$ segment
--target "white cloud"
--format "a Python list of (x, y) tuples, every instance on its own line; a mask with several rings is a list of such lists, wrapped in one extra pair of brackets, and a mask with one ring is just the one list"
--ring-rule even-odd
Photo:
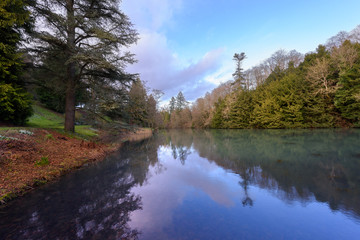
[(127, 15), (128, 15), (139, 30), (148, 29), (154, 31), (158, 31), (162, 27), (167, 24), (171, 23), (172, 18), (176, 11), (181, 10), (182, 6), (182, 0), (139, 0), (135, 1), (131, 0), (123, 0), (122, 8)]
[(137, 45), (132, 47), (131, 50), (135, 54), (139, 62), (128, 67), (128, 71), (139, 73), (142, 80), (146, 81), (149, 87), (155, 89), (159, 89), (165, 92), (164, 100), (171, 98), (171, 96), (175, 96), (179, 91), (183, 91), (185, 97), (189, 100), (194, 100), (198, 97), (202, 96), (207, 91), (211, 90), (216, 85), (212, 82), (204, 81), (207, 74), (212, 74), (220, 66), (220, 62), (222, 58), (223, 49), (216, 49), (207, 53), (200, 59), (197, 62), (184, 66), (178, 58), (176, 53), (172, 52), (169, 48), (167, 43), (167, 39), (163, 34), (148, 31), (140, 34), (140, 39)]
[(220, 66), (220, 61), (222, 60), (224, 49), (217, 49), (208, 51), (203, 57), (192, 62), (181, 59), (181, 53), (178, 53), (170, 48), (167, 37), (164, 30), (171, 25), (175, 12), (181, 10), (182, 4), (182, 0), (145, 0), (133, 1), (127, 0), (123, 2), (124, 12), (128, 15), (140, 34), (140, 39), (137, 44), (131, 47), (130, 51), (135, 54), (138, 63), (128, 66), (128, 71), (134, 73), (139, 73), (142, 80), (146, 81), (148, 86), (153, 89), (158, 89), (165, 92), (163, 99), (165, 101), (176, 95), (179, 91), (183, 92), (186, 99), (192, 101), (201, 96), (212, 89), (216, 86), (216, 82), (212, 81), (205, 81), (206, 76), (215, 72)]
[(232, 62), (226, 62), (226, 63), (222, 65), (222, 67), (212, 74), (206, 76), (205, 79), (206, 81), (214, 84), (217, 85), (221, 84), (233, 79), (232, 73), (234, 70), (234, 68)]

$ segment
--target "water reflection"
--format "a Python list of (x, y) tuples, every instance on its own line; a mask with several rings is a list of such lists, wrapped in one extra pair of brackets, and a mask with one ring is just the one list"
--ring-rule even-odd
[(130, 144), (100, 164), (83, 169), (62, 179), (57, 183), (43, 187), (22, 199), (18, 199), (0, 210), (0, 239), (220, 239), (322, 239), (333, 238), (350, 239), (360, 233), (360, 148), (360, 130), (253, 130), (163, 131), (153, 138), (134, 144)]
[[(317, 201), (328, 203), (332, 210), (345, 210), (360, 216), (360, 204), (354, 204), (360, 202), (360, 181), (358, 173), (360, 172), (360, 159), (358, 155), (360, 151), (360, 132), (356, 129), (351, 130), (252, 130), (230, 131), (215, 131), (199, 132), (195, 135), (193, 144), (199, 155), (215, 162), (220, 166), (238, 173), (241, 177), (245, 188), (247, 182), (272, 191), (285, 201), (305, 201), (314, 195)], [(255, 167), (261, 167), (257, 172)]]
[[(141, 229), (143, 239), (233, 239), (237, 237), (248, 239), (270, 239), (275, 237), (300, 239), (317, 238), (352, 238), (355, 232), (360, 233), (359, 223), (360, 209), (360, 180), (357, 173), (360, 169), (359, 155), (360, 131), (356, 130), (247, 130), (171, 131), (160, 133), (164, 140), (159, 149), (159, 159), (167, 170), (159, 174), (155, 174), (149, 168), (149, 186), (136, 187), (132, 190), (143, 197), (144, 210), (133, 212), (131, 226)], [(232, 234), (225, 238), (222, 234), (230, 227), (223, 225), (224, 229), (218, 229), (221, 224), (216, 217), (216, 208), (221, 209), (218, 218), (228, 222), (241, 222), (248, 227), (244, 229), (235, 226)], [(272, 225), (258, 236), (252, 232), (259, 228), (259, 224)], [(270, 220), (262, 222), (254, 219), (264, 217), (267, 213)], [(250, 212), (238, 209), (239, 205), (251, 209)], [(209, 224), (218, 230), (209, 234)], [(189, 230), (194, 230), (185, 238), (183, 233)], [(311, 226), (298, 227), (307, 221)], [(343, 217), (336, 216), (335, 212), (341, 212)], [(282, 205), (272, 198), (281, 199)], [(276, 202), (276, 207), (272, 206), (269, 202)], [(199, 217), (210, 213), (208, 218)], [(287, 213), (286, 217), (282, 215), (281, 211)], [(237, 212), (238, 216), (232, 216), (233, 212)], [(198, 228), (190, 227), (189, 222)], [(244, 217), (250, 221), (239, 220)], [(322, 226), (317, 224), (324, 220)], [(177, 162), (169, 161), (174, 158)], [(218, 204), (210, 207), (211, 203)], [(244, 237), (241, 233), (248, 233)], [(274, 227), (275, 222), (279, 225)]]
[[(106, 161), (94, 166), (83, 169), (65, 177), (58, 182), (44, 187), (21, 199), (16, 200), (0, 210), (0, 239), (138, 239), (139, 230), (130, 228), (128, 223), (130, 214), (133, 210), (141, 209), (141, 197), (131, 192), (133, 186), (142, 184), (146, 181), (147, 167), (157, 164), (156, 149), (152, 147), (150, 141), (129, 146), (133, 151), (126, 151), (116, 154)], [(135, 151), (138, 162), (132, 161)]]

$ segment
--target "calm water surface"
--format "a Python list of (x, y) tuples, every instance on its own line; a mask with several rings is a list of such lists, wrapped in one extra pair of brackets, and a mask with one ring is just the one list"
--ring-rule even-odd
[(161, 132), (152, 138), (142, 142), (129, 144), (103, 162), (80, 170), (66, 176), (57, 182), (40, 188), (0, 209), (0, 239), (269, 239), (359, 239), (360, 233), (360, 129), (350, 130), (245, 130), (173, 131)]

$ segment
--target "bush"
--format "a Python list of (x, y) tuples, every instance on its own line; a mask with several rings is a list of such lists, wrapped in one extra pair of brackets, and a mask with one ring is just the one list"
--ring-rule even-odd
[(10, 84), (0, 83), (0, 121), (8, 122), (12, 123), (16, 125), (20, 125), (24, 124), (27, 120), (27, 118), (31, 116), (33, 112), (31, 105), (31, 97), (24, 89), (14, 87)]

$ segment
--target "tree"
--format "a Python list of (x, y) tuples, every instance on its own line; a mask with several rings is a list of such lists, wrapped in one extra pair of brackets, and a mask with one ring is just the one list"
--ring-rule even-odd
[(146, 90), (143, 84), (139, 78), (138, 80), (133, 83), (129, 92), (129, 101), (128, 108), (127, 112), (128, 112), (130, 116), (131, 122), (135, 122), (135, 123), (144, 125), (147, 121), (148, 116), (146, 115), (148, 114), (147, 109), (147, 95)]
[(341, 46), (333, 48), (332, 52), (331, 53), (331, 58), (340, 72), (345, 71), (350, 68), (352, 68), (359, 56), (358, 49), (357, 51), (356, 46), (359, 47), (359, 44), (352, 44), (349, 40), (345, 40)]
[(235, 80), (234, 84), (238, 85), (240, 88), (245, 90), (246, 88), (245, 78), (243, 72), (242, 66), (242, 62), (246, 57), (245, 53), (243, 52), (241, 53), (235, 53), (233, 57), (233, 59), (236, 63), (236, 69), (234, 73), (233, 72), (234, 82)]
[(335, 100), (335, 106), (340, 110), (342, 117), (343, 117), (349, 120), (353, 123), (357, 124), (358, 127), (360, 123), (360, 69), (359, 71), (360, 63), (357, 66), (350, 69), (346, 72), (340, 76), (339, 88), (336, 92), (334, 102)]
[(175, 108), (177, 111), (180, 111), (187, 107), (188, 102), (186, 100), (182, 92), (180, 91), (176, 97), (176, 101)]
[(5, 84), (0, 82), (0, 120), (10, 122), (18, 125), (26, 123), (26, 119), (32, 115), (31, 98), (29, 94), (21, 88), (16, 88), (11, 84)]
[(307, 78), (310, 82), (312, 84), (315, 86), (316, 92), (314, 93), (323, 93), (328, 94), (332, 92), (334, 92), (335, 83), (336, 83), (334, 79), (331, 79), (330, 75), (332, 72), (332, 70), (330, 66), (330, 60), (326, 58), (316, 58), (315, 61), (314, 65), (310, 66), (308, 69), (307, 74)]
[(349, 34), (345, 31), (340, 31), (338, 34), (328, 39), (327, 44), (326, 42), (326, 47), (329, 49), (336, 48), (334, 47), (339, 47), (343, 42), (349, 38)]
[[(65, 104), (66, 86), (63, 82), (66, 76), (66, 54), (62, 52), (52, 51), (51, 50), (39, 55), (39, 61), (42, 63), (32, 67), (32, 76), (34, 84), (36, 88), (34, 94), (36, 99), (42, 103), (48, 108), (61, 113), (65, 113)], [(87, 88), (88, 88), (88, 83), (80, 82), (76, 89), (76, 105), (83, 103), (89, 92)]]
[(170, 100), (169, 105), (169, 109), (170, 115), (176, 108), (176, 100), (173, 96)]
[(42, 28), (38, 27), (34, 36), (38, 41), (34, 51), (38, 53), (44, 53), (52, 51), (65, 54), (65, 60), (66, 70), (63, 83), (66, 87), (65, 106), (65, 130), (74, 132), (75, 114), (75, 106), (76, 100), (75, 95), (76, 89), (81, 82), (90, 82), (90, 79), (102, 82), (107, 85), (128, 85), (135, 80), (135, 75), (127, 74), (124, 70), (125, 65), (133, 63), (134, 59), (132, 54), (123, 51), (123, 47), (127, 47), (137, 41), (137, 34), (127, 16), (119, 10), (119, 0), (68, 0), (64, 1), (56, 0), (39, 0), (31, 6), (38, 21), (38, 26), (45, 26)]
[(22, 66), (23, 64), (22, 55), (19, 51), (19, 45), (22, 39), (21, 32), (30, 28), (29, 12), (26, 8), (27, 6), (27, 2), (23, 0), (2, 0), (0, 3), (0, 120), (7, 121), (17, 124), (23, 124), (32, 113), (31, 102), (31, 97), (24, 89), (24, 84), (21, 80)]
[(229, 123), (228, 123), (230, 128), (249, 128), (252, 116), (251, 117), (254, 108), (253, 97), (252, 98), (253, 92), (251, 91), (245, 91), (239, 93), (236, 98), (236, 101), (230, 106), (231, 108), (229, 119)]
[(146, 106), (147, 118), (148, 116), (147, 121), (148, 125), (153, 128), (155, 125), (157, 118), (157, 103), (153, 95), (151, 93), (146, 103)]
[(225, 108), (226, 104), (224, 99), (221, 98), (215, 103), (215, 107), (214, 114), (211, 120), (211, 128), (223, 128), (224, 126), (223, 119), (224, 121), (223, 115), (223, 111)]
[(29, 29), (30, 22), (29, 17), (29, 12), (26, 8), (26, 1), (22, 0), (2, 0), (0, 3), (0, 72), (0, 82), (11, 83), (22, 85), (19, 80), (20, 72), (21, 74), (22, 58), (22, 54), (18, 52), (18, 46), (22, 38), (21, 31), (25, 29)]

